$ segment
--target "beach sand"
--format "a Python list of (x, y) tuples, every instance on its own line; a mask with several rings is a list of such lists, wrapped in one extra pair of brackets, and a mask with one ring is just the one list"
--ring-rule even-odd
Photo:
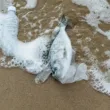
[[(47, 81), (43, 84), (36, 85), (34, 81), (35, 76), (24, 71), (18, 68), (14, 68), (8, 69), (0, 68), (0, 110), (110, 110), (110, 98), (106, 95), (103, 94), (96, 91), (91, 87), (87, 81), (83, 81), (71, 84), (63, 85), (61, 84), (57, 81), (50, 77)], [(82, 51), (82, 47), (89, 47), (90, 50), (95, 57), (99, 64), (103, 61), (107, 59), (107, 58), (104, 53), (105, 51), (110, 50), (110, 44), (108, 38), (98, 33), (94, 35), (93, 36), (94, 30), (95, 29), (86, 24), (88, 23), (83, 22), (81, 16), (85, 16), (89, 12), (87, 8), (86, 7), (78, 6), (74, 4), (69, 0), (38, 0), (38, 3), (36, 8), (31, 10), (21, 10), (20, 7), (24, 6), (26, 2), (19, 0), (15, 0), (15, 5), (17, 8), (17, 14), (20, 20), (20, 28), (18, 38), (23, 41), (27, 40), (28, 41), (29, 41), (36, 38), (37, 37), (47, 29), (54, 29), (54, 28), (57, 24), (56, 20), (55, 19), (60, 17), (63, 13), (71, 18), (73, 25), (72, 29), (68, 29), (67, 31), (69, 36), (70, 36), (73, 46), (77, 49), (76, 61), (79, 62), (84, 62), (88, 65), (91, 65), (91, 62), (88, 62), (90, 59), (85, 56), (84, 57), (84, 52)], [(102, 23), (100, 27), (105, 30), (109, 30), (109, 25), (106, 25)], [(27, 16), (23, 16), (28, 12), (30, 12)]]
[(62, 85), (56, 81), (51, 78), (45, 83), (40, 85), (36, 85), (34, 81), (33, 82), (34, 76), (26, 73), (19, 69), (1, 69), (0, 72), (0, 109), (5, 110), (109, 110), (110, 108), (110, 98), (107, 96), (94, 90), (93, 89), (87, 82), (82, 81), (77, 83), (66, 85)]

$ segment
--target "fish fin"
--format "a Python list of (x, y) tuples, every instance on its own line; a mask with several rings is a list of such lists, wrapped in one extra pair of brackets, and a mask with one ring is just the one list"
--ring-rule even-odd
[(64, 26), (66, 29), (67, 26), (71, 28), (73, 27), (73, 24), (71, 19), (68, 18), (70, 17), (68, 17), (63, 14), (60, 19), (59, 22), (59, 26), (62, 27)]
[(77, 66), (77, 64), (73, 63), (75, 64), (71, 65), (70, 66), (67, 73), (64, 78), (58, 80), (63, 84), (70, 83), (71, 83), (83, 80), (88, 80), (88, 77), (86, 73), (87, 71), (87, 66), (83, 63), (82, 63)]
[(74, 78), (75, 82), (78, 81), (84, 80), (88, 80), (87, 69), (87, 68), (86, 64), (82, 63), (78, 65), (77, 68), (76, 73)]
[(67, 73), (62, 79), (58, 79), (62, 84), (73, 83), (74, 81), (75, 83), (74, 78), (76, 71), (76, 65), (70, 65), (69, 69), (68, 69)]
[(64, 15), (63, 14), (59, 21), (59, 23), (60, 27), (64, 26), (65, 28), (67, 26), (68, 22), (69, 19), (67, 19), (69, 18)]
[(35, 83), (37, 84), (44, 83), (48, 78), (52, 72), (50, 68), (46, 68), (46, 69), (37, 75), (35, 79)]
[(72, 52), (72, 54), (71, 65), (75, 62), (75, 59), (76, 51), (73, 47)]

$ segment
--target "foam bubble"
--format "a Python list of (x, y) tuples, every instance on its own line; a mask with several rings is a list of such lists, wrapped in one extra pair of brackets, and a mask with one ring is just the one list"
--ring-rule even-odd
[(92, 67), (88, 70), (90, 75), (91, 75), (91, 79), (90, 83), (94, 89), (95, 89), (100, 92), (104, 93), (110, 96), (110, 85), (109, 87), (110, 83), (110, 80), (108, 78), (110, 77), (109, 72), (105, 73), (102, 72), (97, 65), (92, 65), (94, 66), (90, 66)]
[[(0, 32), (0, 48), (1, 48), (3, 53), (7, 56), (13, 57), (12, 58), (11, 60), (7, 60), (7, 58), (6, 57), (2, 57), (0, 60), (1, 63), (0, 66), (7, 68), (15, 67), (19, 67), (25, 69), (29, 72), (34, 73), (32, 74), (37, 74), (42, 71), (42, 70), (48, 66), (48, 55), (50, 46), (52, 39), (49, 35), (44, 35), (40, 36), (34, 40), (29, 42), (25, 42), (25, 43), (21, 41), (17, 38), (18, 35), (19, 21), (14, 11), (12, 10), (5, 15), (6, 14), (1, 14), (0, 17), (0, 27), (1, 31)], [(9, 8), (10, 10), (10, 7)], [(29, 34), (30, 36), (30, 33)]]
[(109, 59), (105, 61), (104, 60), (103, 64), (106, 69), (110, 69), (110, 59)]
[(26, 0), (27, 2), (26, 6), (22, 8), (29, 8), (27, 9), (35, 8), (37, 4), (37, 0)]
[(109, 58), (110, 56), (110, 51), (105, 51), (105, 56), (106, 54)]
[(110, 95), (110, 85), (109, 87), (110, 83), (110, 69), (109, 71), (110, 67), (110, 60), (105, 60), (107, 61), (103, 62), (103, 66), (107, 69), (109, 69), (107, 71), (103, 73), (99, 67), (99, 65), (98, 67), (99, 63), (96, 59), (96, 58), (92, 53), (88, 47), (82, 47), (83, 52), (84, 50), (85, 55), (89, 60), (86, 61), (90, 63), (91, 63), (92, 66), (89, 67), (88, 72), (90, 76), (90, 83), (94, 89), (100, 92), (104, 93), (108, 95)]
[(7, 40), (5, 38), (5, 40), (7, 43), (6, 49), (5, 47), (1, 47), (2, 49), (5, 48), (5, 49), (7, 53), (9, 48), (11, 54), (12, 53), (13, 53), (12, 57), (14, 57), (10, 60), (8, 61), (7, 62), (6, 57), (2, 57), (0, 60), (0, 66), (7, 68), (15, 67), (19, 67), (23, 69), (25, 69), (29, 72), (34, 74), (38, 74), (40, 72), (47, 66), (48, 58), (48, 54), (49, 44), (51, 40), (49, 37), (50, 36), (42, 36), (30, 42), (28, 42), (24, 43), (18, 40), (14, 40), (15, 39), (10, 38), (11, 42), (13, 39), (15, 43), (14, 45), (12, 42), (12, 44), (14, 48), (12, 50), (12, 47), (7, 48), (8, 44)]

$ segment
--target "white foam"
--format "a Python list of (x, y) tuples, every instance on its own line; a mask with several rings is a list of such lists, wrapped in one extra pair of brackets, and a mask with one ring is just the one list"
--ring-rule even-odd
[(28, 3), (23, 7), (21, 8), (23, 9), (27, 8), (25, 9), (30, 9), (35, 8), (37, 4), (37, 0), (24, 0)]
[[(12, 44), (13, 47), (10, 46), (10, 48), (6, 48), (4, 47), (8, 53), (8, 50), (6, 49), (9, 49), (11, 54), (12, 52), (13, 54), (11, 56), (15, 57), (10, 61), (7, 63), (6, 62), (3, 58), (1, 61), (1, 66), (10, 68), (11, 67), (18, 67), (26, 69), (29, 72), (35, 74), (37, 74), (43, 70), (47, 65), (43, 63), (47, 62), (46, 61), (45, 57), (44, 60), (42, 55), (45, 54), (42, 52), (47, 52), (47, 50), (48, 52), (47, 47), (50, 41), (50, 38), (47, 36), (42, 36), (38, 38), (33, 41), (25, 43), (22, 42), (18, 40), (14, 40), (15, 43), (16, 44)], [(11, 42), (13, 39), (10, 38)], [(8, 46), (8, 42), (7, 42), (7, 46)], [(6, 40), (5, 38), (5, 41), (8, 41)], [(7, 52), (6, 56), (8, 54)]]
[(30, 42), (25, 42), (25, 43), (18, 40), (17, 36), (18, 34), (19, 23), (17, 16), (16, 17), (14, 10), (10, 11), (5, 15), (6, 14), (1, 14), (0, 17), (0, 30), (1, 28), (0, 35), (0, 46), (3, 52), (6, 56), (10, 56), (14, 58), (6, 63), (6, 58), (4, 57), (0, 60), (1, 62), (1, 66), (8, 67), (20, 67), (25, 69), (29, 72), (34, 73), (32, 74), (37, 74), (43, 70), (47, 65), (48, 59), (48, 50), (50, 45), (51, 39), (48, 35), (44, 35), (40, 36), (34, 40)]
[(110, 69), (110, 59), (107, 60), (103, 62), (103, 66), (107, 69)]
[(110, 81), (109, 77), (110, 79), (110, 75), (109, 71), (105, 73), (101, 72), (101, 71), (97, 65), (95, 65), (91, 66), (91, 68), (89, 69), (89, 73), (91, 76), (91, 80), (90, 84), (91, 84), (93, 88), (100, 92), (104, 93), (110, 96)]
[(16, 5), (17, 8), (21, 6), (18, 2)]
[(51, 17), (51, 20), (49, 24), (50, 28), (52, 28), (54, 24), (55, 20), (57, 23), (58, 21), (59, 20), (54, 17)]
[(106, 54), (109, 58), (110, 56), (110, 51), (105, 51), (105, 56)]
[(110, 83), (110, 69), (109, 71), (110, 65), (110, 60), (108, 60), (104, 62), (103, 61), (103, 66), (107, 69), (109, 69), (107, 71), (103, 73), (99, 67), (99, 65), (98, 67), (99, 63), (95, 56), (94, 56), (88, 47), (82, 47), (82, 51), (83, 49), (85, 56), (90, 60), (87, 60), (87, 62), (92, 64), (93, 65), (89, 67), (88, 72), (91, 77), (90, 76), (91, 80), (90, 78), (90, 83), (94, 89), (100, 92), (104, 93), (108, 95), (110, 95), (110, 85), (109, 87)]
[(105, 36), (107, 36), (107, 37), (110, 41), (110, 31), (104, 31), (101, 29), (100, 29), (98, 25), (100, 24), (100, 21), (102, 21), (107, 24), (109, 24), (110, 22), (110, 5), (107, 0), (72, 0), (73, 3), (84, 6), (86, 6), (89, 10), (91, 12), (84, 17), (87, 23), (92, 26), (96, 28), (97, 31)]
[[(99, 25), (101, 22), (102, 21), (107, 24), (109, 24), (110, 22), (110, 5), (107, 0), (72, 0), (73, 3), (80, 5), (85, 6), (89, 9), (90, 13), (85, 16), (84, 18), (87, 23), (91, 26), (95, 27), (97, 32), (98, 32), (104, 35), (105, 37), (106, 35), (109, 41), (110, 39), (110, 30), (106, 31), (103, 31), (100, 27), (99, 29)], [(108, 95), (110, 95), (110, 82), (107, 80), (110, 79), (110, 74), (109, 76), (110, 70), (109, 72), (110, 66), (110, 59), (107, 60), (103, 62), (103, 66), (107, 69), (109, 69), (104, 73), (102, 72), (98, 66), (99, 63), (96, 57), (93, 55), (88, 47), (82, 47), (82, 49), (85, 53), (85, 56), (90, 59), (86, 61), (92, 64), (92, 66), (89, 70), (89, 72), (92, 78), (91, 84), (93, 87), (94, 88), (99, 91)], [(105, 54), (109, 57), (109, 53), (108, 50)], [(97, 47), (95, 51), (98, 52), (99, 50), (98, 51)], [(103, 47), (104, 47), (103, 43), (102, 46)]]

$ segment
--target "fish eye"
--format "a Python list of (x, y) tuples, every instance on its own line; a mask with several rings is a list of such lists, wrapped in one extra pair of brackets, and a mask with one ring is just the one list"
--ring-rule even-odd
[(55, 67), (52, 69), (52, 74), (55, 74), (58, 69), (59, 68)]
[(58, 68), (56, 66), (54, 69), (55, 73), (56, 72)]

